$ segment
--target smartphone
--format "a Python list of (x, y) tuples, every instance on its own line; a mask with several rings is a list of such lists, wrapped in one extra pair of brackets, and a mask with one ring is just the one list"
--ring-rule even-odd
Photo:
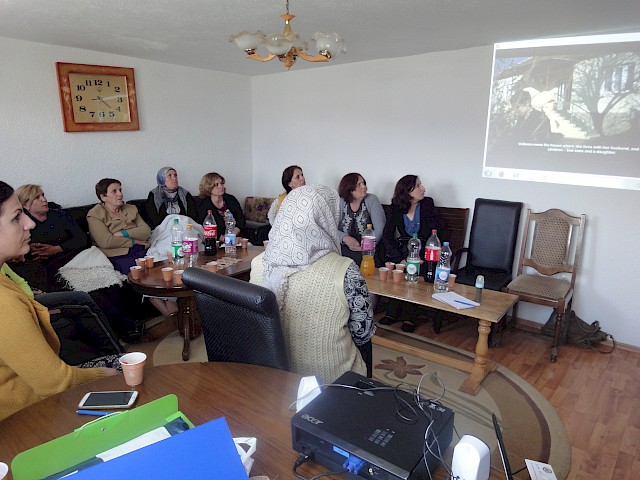
[(138, 395), (138, 391), (105, 391), (103, 392), (89, 392), (84, 396), (78, 405), (79, 408), (84, 409), (126, 409), (131, 407), (137, 399)]

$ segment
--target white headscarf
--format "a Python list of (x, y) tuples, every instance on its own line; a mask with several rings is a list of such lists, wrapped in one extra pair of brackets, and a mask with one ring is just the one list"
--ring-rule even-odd
[(339, 194), (332, 188), (320, 185), (298, 187), (290, 192), (282, 203), (274, 224), (269, 234), (269, 246), (264, 255), (263, 262), (264, 267), (263, 286), (273, 291), (281, 308), (288, 286), (288, 278), (293, 274), (303, 270), (330, 252), (340, 253), (340, 242), (337, 234), (339, 217)]

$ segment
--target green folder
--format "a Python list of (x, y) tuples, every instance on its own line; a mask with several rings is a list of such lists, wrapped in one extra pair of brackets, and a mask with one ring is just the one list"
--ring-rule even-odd
[(41, 479), (93, 458), (98, 454), (122, 444), (162, 426), (178, 418), (184, 420), (191, 429), (195, 426), (178, 409), (178, 400), (175, 394), (171, 394), (136, 408), (98, 419), (83, 426), (71, 433), (21, 453), (12, 460), (11, 469), (14, 480), (30, 480)]

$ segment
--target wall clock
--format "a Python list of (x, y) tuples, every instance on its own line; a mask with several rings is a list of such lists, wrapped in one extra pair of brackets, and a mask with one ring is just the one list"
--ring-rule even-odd
[(93, 131), (110, 131), (139, 130), (139, 124), (134, 74), (133, 68), (116, 67), (66, 63), (56, 62), (64, 129), (68, 132)]

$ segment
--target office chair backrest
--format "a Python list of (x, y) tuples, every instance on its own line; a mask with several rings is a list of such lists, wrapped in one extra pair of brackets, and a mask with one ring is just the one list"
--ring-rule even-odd
[(477, 268), (497, 270), (511, 273), (514, 262), (514, 256), (521, 213), (522, 203), (498, 200), (478, 198), (475, 203), (469, 241), (469, 248), (467, 264)]
[(289, 366), (286, 347), (282, 330), (277, 301), (273, 292), (263, 287), (220, 274), (210, 272), (200, 268), (188, 268), (183, 275), (184, 284), (194, 290), (195, 300), (201, 318), (204, 337), (209, 361), (217, 361), (247, 363), (288, 370)]

